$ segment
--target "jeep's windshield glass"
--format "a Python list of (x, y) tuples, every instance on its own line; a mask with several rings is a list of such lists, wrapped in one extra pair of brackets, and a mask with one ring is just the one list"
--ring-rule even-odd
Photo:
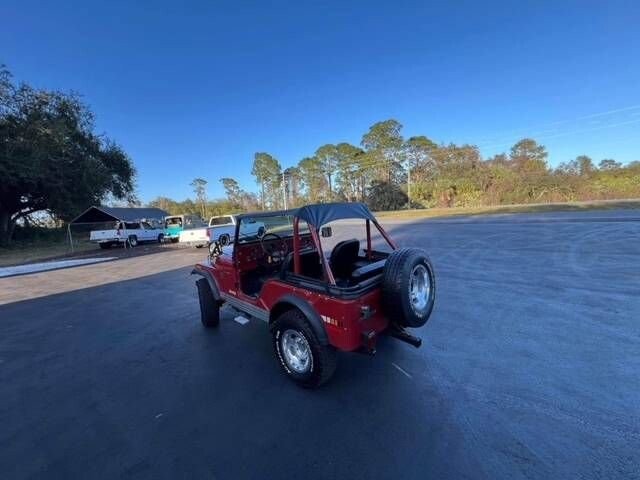
[[(279, 236), (283, 238), (293, 236), (293, 227), (294, 217), (291, 215), (274, 215), (272, 216), (245, 217), (240, 220), (240, 231), (237, 239), (238, 243), (246, 243), (259, 240), (263, 235), (271, 233)], [(309, 233), (309, 229), (307, 223), (301, 220), (299, 223), (299, 234)]]

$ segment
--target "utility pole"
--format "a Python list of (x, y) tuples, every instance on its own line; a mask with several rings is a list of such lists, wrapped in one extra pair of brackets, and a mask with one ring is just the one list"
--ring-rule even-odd
[(407, 188), (408, 204), (407, 209), (411, 209), (411, 163), (409, 159), (407, 162)]
[(283, 200), (284, 210), (288, 209), (287, 208), (287, 201), (286, 184), (286, 180), (284, 170), (282, 173), (282, 186)]

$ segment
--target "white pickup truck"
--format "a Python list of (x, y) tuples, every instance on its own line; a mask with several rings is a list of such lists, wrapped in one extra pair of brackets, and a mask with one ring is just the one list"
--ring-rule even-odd
[[(235, 215), (212, 216), (209, 221), (209, 226), (199, 229), (183, 230), (180, 234), (179, 242), (196, 246), (198, 248), (205, 246), (214, 241), (220, 241), (221, 237), (226, 236), (229, 241), (234, 241), (237, 219)], [(240, 225), (240, 235), (245, 236), (254, 236), (261, 237), (265, 232), (265, 224), (252, 219), (245, 218)]]
[(155, 227), (150, 223), (143, 221), (141, 222), (117, 222), (112, 230), (95, 230), (90, 232), (90, 241), (98, 244), (101, 248), (106, 249), (110, 248), (114, 245), (123, 244), (127, 244), (133, 248), (142, 242), (155, 242), (162, 243), (164, 236), (164, 229)]

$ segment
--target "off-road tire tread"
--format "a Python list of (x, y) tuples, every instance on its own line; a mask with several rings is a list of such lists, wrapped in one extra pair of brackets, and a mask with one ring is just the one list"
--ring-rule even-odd
[(204, 278), (200, 278), (196, 282), (200, 307), (201, 317), (201, 322), (205, 328), (213, 328), (219, 326), (220, 314), (219, 310), (220, 306), (219, 304), (214, 298), (207, 280)]
[[(302, 312), (295, 307), (286, 311), (279, 316), (273, 329), (274, 334), (273, 341), (276, 357), (282, 368), (284, 373), (302, 387), (311, 389), (316, 388), (327, 382), (333, 375), (336, 369), (337, 363), (337, 353), (334, 347), (330, 345), (322, 345), (318, 339), (314, 331)], [(301, 381), (294, 378), (286, 372), (278, 353), (277, 340), (274, 333), (280, 328), (284, 329), (286, 325), (293, 327), (303, 333), (310, 345), (314, 358), (315, 369), (311, 377), (305, 381)]]

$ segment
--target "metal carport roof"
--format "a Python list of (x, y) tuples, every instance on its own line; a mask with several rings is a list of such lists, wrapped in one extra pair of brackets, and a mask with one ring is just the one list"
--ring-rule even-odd
[(70, 224), (78, 224), (97, 223), (113, 221), (134, 221), (144, 219), (156, 219), (160, 220), (169, 215), (166, 211), (156, 208), (119, 207), (92, 206), (85, 211), (70, 222)]

